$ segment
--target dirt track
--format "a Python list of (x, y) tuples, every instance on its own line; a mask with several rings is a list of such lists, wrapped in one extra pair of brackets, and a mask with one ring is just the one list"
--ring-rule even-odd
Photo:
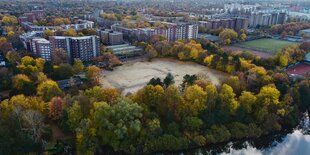
[(265, 59), (268, 58), (273, 57), (274, 55), (270, 53), (258, 51), (250, 49), (244, 48), (233, 46), (227, 46), (223, 47), (224, 49), (225, 50), (229, 50), (233, 52), (237, 52), (248, 51), (252, 53), (253, 55), (260, 56), (260, 57)]
[(213, 83), (217, 85), (220, 84), (220, 81), (227, 77), (227, 74), (219, 71), (214, 70), (198, 64), (190, 62), (183, 62), (172, 59), (155, 59), (151, 62), (146, 61), (142, 62), (128, 62), (121, 66), (115, 68), (114, 71), (104, 71), (103, 75), (101, 79), (101, 82), (104, 87), (113, 87), (117, 88), (121, 90), (123, 94), (131, 93), (135, 92), (141, 88), (146, 85), (149, 80), (154, 77), (158, 77), (162, 79), (170, 72), (175, 78), (175, 84), (180, 85), (183, 79), (183, 76), (187, 74), (200, 74), (204, 75)]

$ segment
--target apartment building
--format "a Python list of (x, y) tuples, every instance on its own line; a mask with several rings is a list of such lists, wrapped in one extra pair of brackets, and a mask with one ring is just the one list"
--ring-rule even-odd
[(248, 19), (246, 18), (237, 17), (237, 18), (219, 19), (215, 19), (207, 21), (199, 21), (199, 26), (203, 27), (207, 29), (215, 29), (224, 28), (235, 29), (233, 30), (238, 31), (242, 29), (247, 29), (248, 27)]
[(78, 23), (74, 24), (65, 25), (57, 26), (40, 26), (36, 25), (31, 22), (22, 22), (21, 25), (26, 31), (38, 31), (53, 30), (60, 29), (69, 30), (67, 29), (72, 28), (76, 30), (77, 31), (84, 29), (94, 28), (94, 22), (85, 20), (78, 20)]
[(282, 24), (286, 23), (287, 18), (287, 14), (284, 12), (254, 12), (253, 14), (252, 12), (249, 18), (249, 25), (250, 27), (263, 26), (270, 26), (278, 24)]
[(124, 40), (123, 42), (123, 33), (115, 31), (108, 29), (101, 29), (97, 31), (98, 36), (99, 36), (102, 43), (106, 45), (116, 45), (123, 44)]
[(51, 45), (50, 41), (47, 40), (43, 38), (34, 38), (33, 40), (32, 38), (31, 44), (31, 48), (33, 53), (39, 57), (47, 61), (50, 61), (51, 60), (52, 52)]
[(18, 18), (18, 20), (20, 23), (25, 22), (33, 22), (37, 20), (37, 21), (41, 19), (45, 18), (45, 14), (43, 10), (32, 10), (32, 11), (28, 13), (24, 13), (21, 17)]
[(127, 37), (131, 35), (133, 35), (141, 38), (145, 38), (144, 40), (148, 39), (155, 35), (161, 35), (165, 37), (168, 41), (185, 40), (196, 39), (198, 35), (198, 25), (194, 24), (180, 23), (175, 23), (161, 22), (166, 25), (165, 27), (149, 28), (137, 28), (135, 29), (123, 27), (123, 26), (119, 24), (115, 24), (111, 26), (112, 31), (117, 31), (121, 32)]
[(83, 61), (91, 61), (93, 57), (99, 56), (100, 50), (100, 40), (98, 36), (92, 36), (76, 37), (56, 36), (51, 36), (49, 39), (51, 43), (51, 47), (53, 51), (56, 49), (61, 48), (65, 50), (68, 53), (69, 59), (72, 62), (75, 58), (79, 58)]

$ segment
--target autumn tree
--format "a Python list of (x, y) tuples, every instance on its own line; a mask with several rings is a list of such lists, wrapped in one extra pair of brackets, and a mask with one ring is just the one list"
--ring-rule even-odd
[(16, 67), (24, 74), (28, 75), (28, 76), (36, 74), (43, 71), (45, 61), (41, 58), (39, 58), (35, 59), (29, 56), (26, 56), (21, 59), (21, 64)]
[(43, 35), (45, 39), (49, 39), (50, 36), (54, 36), (55, 34), (53, 30), (45, 30), (43, 33)]
[(196, 85), (191, 85), (193, 86), (188, 86), (185, 90), (184, 94), (184, 98), (185, 102), (184, 101), (183, 110), (186, 112), (183, 114), (187, 114), (189, 116), (197, 116), (199, 112), (207, 108), (206, 104), (205, 103), (206, 95), (207, 95), (205, 91), (200, 87)]
[(151, 60), (157, 56), (158, 54), (156, 50), (150, 45), (148, 45), (145, 50), (146, 53), (149, 60)]
[(14, 25), (18, 24), (18, 21), (16, 17), (15, 16), (11, 16), (5, 15), (7, 16), (3, 16), (1, 22), (5, 24), (6, 25)]
[(220, 90), (219, 96), (220, 102), (222, 106), (222, 110), (224, 111), (228, 110), (228, 112), (232, 115), (236, 114), (235, 113), (235, 112), (239, 106), (239, 104), (237, 100), (235, 98), (236, 94), (233, 91), (232, 87), (226, 84), (223, 84), (222, 87), (221, 92)]
[(238, 76), (230, 76), (224, 83), (232, 87), (234, 91), (234, 93), (237, 93), (235, 94), (240, 95), (243, 90), (245, 90), (245, 82), (240, 80)]
[(241, 41), (245, 41), (247, 37), (245, 33), (243, 33), (239, 35), (239, 38)]
[(71, 28), (70, 27), (67, 31), (63, 32), (63, 36), (69, 36), (73, 37), (77, 36), (77, 31), (76, 33), (75, 29)]
[(33, 93), (35, 89), (34, 84), (34, 83), (27, 75), (23, 74), (17, 74), (17, 75), (13, 77), (13, 88), (17, 90), (18, 92), (23, 93), (29, 95)]
[(227, 45), (232, 44), (230, 43), (238, 37), (238, 35), (234, 30), (230, 29), (224, 29), (219, 35), (220, 38), (223, 43)]
[(155, 110), (156, 111), (160, 110), (158, 105), (163, 103), (164, 90), (163, 87), (159, 85), (154, 86), (152, 85), (147, 85), (142, 89), (140, 90), (134, 95), (133, 100), (138, 103), (141, 104), (143, 104), (150, 108), (151, 110)]
[(6, 55), (6, 59), (11, 63), (13, 64), (17, 64), (21, 61), (21, 57), (20, 56), (17, 52), (9, 51), (8, 51)]
[(58, 65), (62, 63), (67, 63), (69, 58), (69, 57), (67, 53), (64, 49), (55, 49), (53, 53), (52, 54), (52, 61), (54, 65)]
[(99, 85), (100, 83), (99, 79), (100, 80), (101, 73), (101, 69), (95, 66), (89, 66), (87, 69), (86, 73), (86, 77), (87, 77), (91, 85), (96, 86), (94, 85)]
[(61, 115), (64, 108), (64, 100), (63, 102), (62, 98), (58, 97), (53, 97), (51, 101), (48, 104), (49, 118), (51, 118), (53, 120), (57, 120), (61, 118)]
[(84, 66), (83, 62), (79, 59), (74, 59), (74, 63), (73, 66), (74, 72), (75, 74), (79, 74), (79, 73), (83, 72), (84, 68)]
[(48, 81), (45, 81), (40, 84), (39, 85), (37, 89), (37, 95), (42, 96), (42, 97), (45, 101), (49, 101), (54, 97), (61, 96), (62, 94), (62, 92), (57, 83), (51, 80), (46, 80)]

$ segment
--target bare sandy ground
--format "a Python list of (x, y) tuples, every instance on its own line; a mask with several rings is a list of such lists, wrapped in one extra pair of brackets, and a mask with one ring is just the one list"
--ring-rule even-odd
[(179, 86), (182, 82), (184, 75), (189, 74), (189, 75), (196, 74), (203, 75), (207, 77), (210, 81), (216, 85), (220, 84), (222, 80), (226, 78), (228, 74), (218, 71), (214, 70), (198, 64), (190, 62), (182, 62), (177, 60), (171, 59), (155, 59), (150, 62), (146, 61), (142, 62), (132, 61), (134, 62), (128, 62), (121, 66), (115, 68), (114, 71), (104, 71), (101, 80), (102, 86), (107, 87), (113, 87), (117, 88), (121, 90), (123, 94), (131, 93), (135, 92), (143, 87), (148, 83), (150, 79), (154, 77), (158, 77), (164, 79), (167, 74), (170, 73), (174, 76), (175, 80), (175, 84)]

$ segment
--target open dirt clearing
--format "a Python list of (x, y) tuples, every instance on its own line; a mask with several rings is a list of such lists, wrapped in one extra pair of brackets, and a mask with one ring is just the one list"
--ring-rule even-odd
[(135, 92), (145, 86), (150, 79), (154, 77), (158, 77), (162, 79), (169, 73), (170, 73), (174, 76), (176, 85), (181, 85), (184, 75), (188, 74), (192, 75), (193, 74), (199, 74), (204, 75), (213, 83), (217, 85), (220, 84), (221, 80), (225, 79), (228, 76), (225, 73), (211, 69), (201, 65), (195, 63), (189, 62), (182, 62), (177, 60), (171, 59), (155, 59), (151, 62), (146, 61), (142, 62), (128, 62), (121, 66), (115, 68), (114, 71), (104, 71), (103, 75), (101, 79), (102, 86), (107, 87), (113, 87), (117, 88), (121, 90), (123, 94), (131, 93)]

